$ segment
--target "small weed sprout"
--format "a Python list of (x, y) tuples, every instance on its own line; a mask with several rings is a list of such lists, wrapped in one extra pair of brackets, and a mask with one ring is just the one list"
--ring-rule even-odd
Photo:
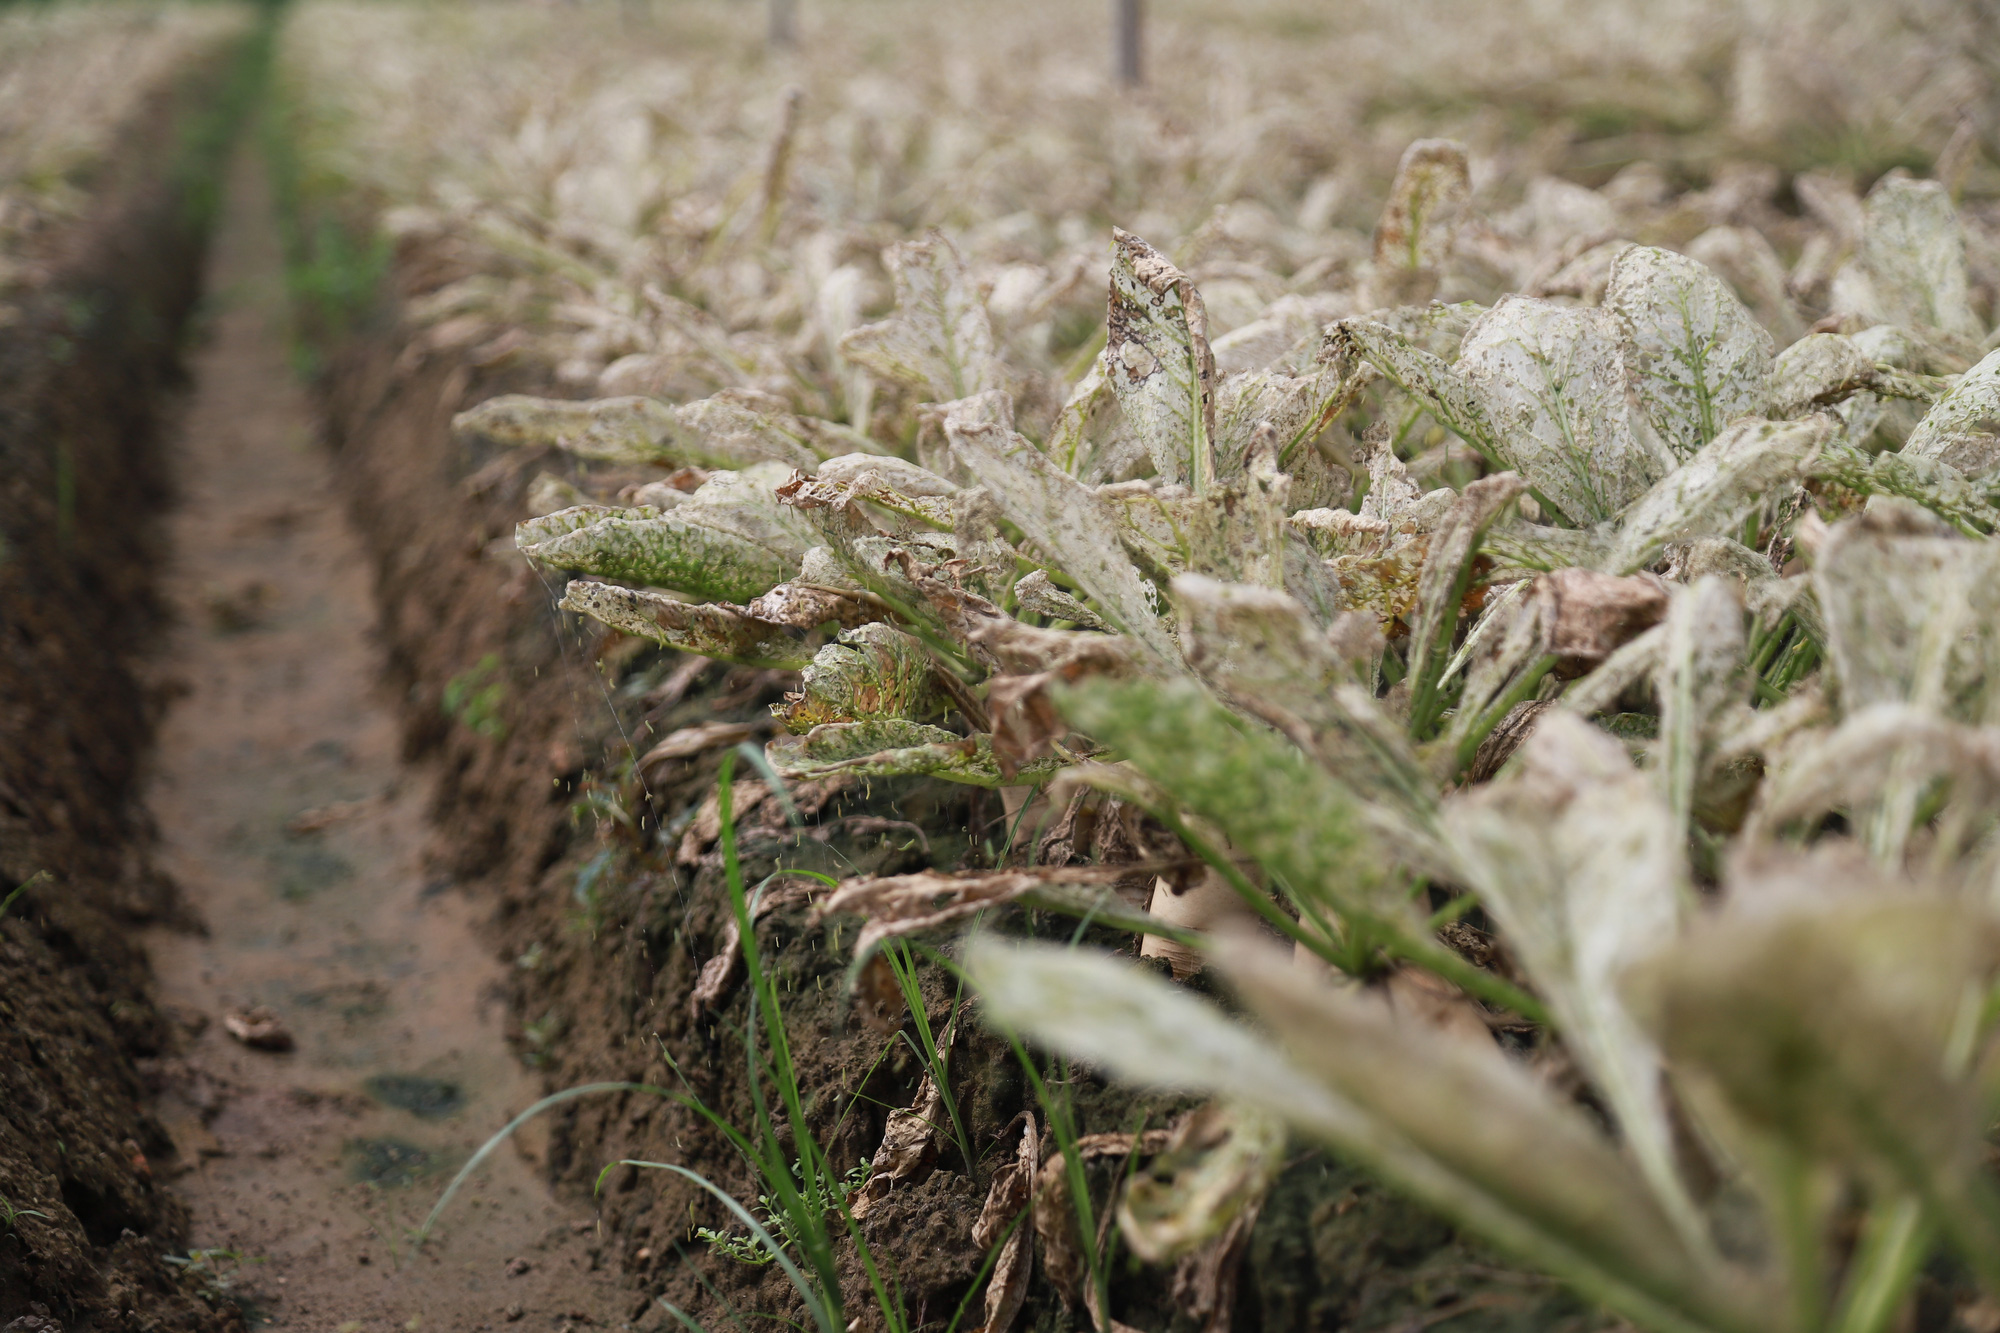
[(442, 693), (441, 705), (444, 715), (481, 737), (493, 740), (503, 739), (507, 733), (507, 725), (501, 714), (507, 691), (499, 657), (489, 652), (472, 667), (449, 680)]
[(163, 1263), (178, 1271), (184, 1280), (193, 1284), (202, 1298), (212, 1303), (223, 1300), (242, 1277), (245, 1266), (266, 1262), (262, 1257), (247, 1257), (232, 1248), (190, 1249), (186, 1255), (162, 1255)]
[[(696, 1227), (694, 1235), (717, 1253), (742, 1263), (761, 1266), (771, 1263), (778, 1253), (765, 1246), (754, 1236), (745, 1236), (706, 1227)], [(766, 1229), (777, 1241), (780, 1250), (796, 1254), (799, 1239), (796, 1226), (789, 1215), (781, 1211), (770, 1194), (759, 1194), (757, 1201), (759, 1214)], [(870, 1163), (865, 1158), (834, 1184), (836, 1208), (845, 1209), (867, 1182), (871, 1173)], [(793, 1166), (794, 1178), (802, 1188), (804, 1182), (803, 1169), (795, 1159)]]
[(39, 870), (22, 882), (0, 899), (0, 917), (4, 917), (9, 909), (32, 887), (49, 876), (48, 870)]
[(4, 1195), (0, 1195), (0, 1226), (4, 1226), (10, 1232), (15, 1230), (18, 1219), (26, 1217), (36, 1218), (45, 1221), (51, 1220), (47, 1214), (31, 1208), (20, 1208)]

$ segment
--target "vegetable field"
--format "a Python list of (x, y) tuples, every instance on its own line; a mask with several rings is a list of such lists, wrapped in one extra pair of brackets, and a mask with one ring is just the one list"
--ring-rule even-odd
[[(8, 282), (29, 291), (104, 197), (139, 114), (87, 70), (145, 70), (128, 85), (249, 86), (236, 153), (269, 180), (293, 372), (312, 392), (327, 479), (369, 564), (384, 682), (433, 837), (426, 872), (477, 906), (513, 1053), (545, 1095), (457, 1114), (427, 1176), (370, 1180), (363, 1212), (391, 1294), (340, 1329), (593, 1318), (493, 1299), (431, 1315), (408, 1284), (496, 1210), (495, 1154), (523, 1154), (591, 1238), (576, 1290), (622, 1292), (623, 1327), (952, 1333), (1619, 1328), (1682, 1333), (2000, 1330), (2000, 729), (2000, 19), (1980, 4), (1387, 3), (987, 7), (874, 0), (429, 4), (303, 0), (276, 14), (57, 6), (0, 21), (0, 147)], [(189, 1277), (206, 1225), (199, 1191), (174, 1289), (216, 1318), (337, 1318), (306, 1260), (260, 1288)], [(334, 1098), (378, 1057), (314, 1033), (299, 1084)], [(115, 527), (76, 509), (6, 536), (48, 561)], [(154, 1041), (170, 1100), (220, 1038)], [(286, 948), (333, 937), (302, 891)], [(283, 1025), (288, 992), (268, 987), (238, 1024)], [(234, 83), (200, 61), (233, 41), (247, 53)], [(326, 805), (287, 826), (307, 839), (347, 817)], [(265, 614), (239, 592), (231, 634)]]

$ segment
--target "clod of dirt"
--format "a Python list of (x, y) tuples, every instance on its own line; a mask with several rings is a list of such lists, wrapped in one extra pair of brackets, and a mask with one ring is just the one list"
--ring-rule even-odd
[(503, 1314), (507, 1322), (517, 1322), (525, 1316), (526, 1310), (521, 1306), (517, 1304), (506, 1307)]
[(290, 1030), (280, 1018), (265, 1005), (245, 1010), (233, 1010), (223, 1016), (224, 1029), (237, 1041), (250, 1048), (270, 1052), (289, 1052), (295, 1048), (295, 1040)]
[(62, 1333), (61, 1327), (49, 1314), (47, 1307), (39, 1303), (33, 1303), (29, 1314), (16, 1318), (0, 1329), (0, 1333)]
[(148, 1177), (152, 1175), (151, 1165), (136, 1140), (126, 1138), (121, 1145), (133, 1170), (142, 1176)]
[(366, 811), (371, 803), (367, 801), (344, 801), (305, 810), (288, 822), (284, 830), (288, 836), (299, 837), (320, 832), (334, 824), (350, 819)]
[(274, 878), (273, 888), (281, 898), (291, 902), (299, 902), (353, 878), (353, 865), (344, 858), (320, 846), (308, 844), (303, 846), (280, 847), (268, 858)]
[(413, 1145), (392, 1138), (353, 1139), (347, 1146), (350, 1162), (350, 1173), (357, 1182), (392, 1187), (413, 1185), (431, 1166), (431, 1154)]
[(241, 633), (261, 626), (267, 622), (275, 591), (269, 584), (261, 580), (252, 580), (230, 590), (212, 590), (205, 599), (210, 622), (214, 629), (223, 634)]
[[(532, 1266), (526, 1259), (519, 1257), (509, 1259), (505, 1267), (505, 1274), (510, 1277), (518, 1277), (524, 1275), (530, 1271)], [(511, 1319), (520, 1317), (514, 1311), (520, 1307), (511, 1307), (509, 1317)]]
[(465, 1094), (459, 1084), (418, 1075), (396, 1074), (374, 1075), (365, 1081), (364, 1087), (370, 1095), (380, 1102), (428, 1120), (445, 1119), (457, 1113), (465, 1105)]
[(163, 1003), (160, 1007), (162, 1015), (189, 1040), (197, 1039), (208, 1028), (209, 1016), (196, 1009), (182, 1005)]

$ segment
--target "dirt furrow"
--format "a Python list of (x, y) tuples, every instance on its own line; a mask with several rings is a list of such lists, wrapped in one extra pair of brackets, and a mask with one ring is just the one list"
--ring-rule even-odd
[[(206, 933), (156, 929), (148, 939), (163, 1002), (184, 1034), (182, 1053), (160, 1063), (161, 1113), (178, 1149), (179, 1187), (192, 1212), (193, 1280), (227, 1288), (256, 1325), (321, 1330), (620, 1327), (634, 1310), (600, 1262), (594, 1219), (584, 1206), (555, 1203), (540, 1182), (532, 1136), (494, 1156), (423, 1251), (412, 1253), (410, 1233), (475, 1146), (539, 1093), (504, 1042), (504, 964), (481, 938), (478, 908), (427, 867), (425, 815), (433, 778), (402, 763), (394, 701), (382, 697), (368, 569), (316, 440), (308, 399), (287, 366), (281, 253), (263, 171), (248, 156), (237, 163), (209, 271), (209, 336), (193, 362), (194, 391), (172, 459), (182, 498), (168, 520), (173, 556), (162, 586), (178, 615), (159, 664), (179, 696), (163, 720), (147, 799), (162, 834), (161, 859)], [(262, 1008), (289, 1033), (291, 1050), (256, 1049), (230, 1034), (228, 1016)]]

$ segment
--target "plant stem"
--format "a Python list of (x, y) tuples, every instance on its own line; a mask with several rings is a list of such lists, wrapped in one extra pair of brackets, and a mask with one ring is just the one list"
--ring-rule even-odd
[(1834, 1333), (1878, 1333), (1890, 1325), (1925, 1256), (1932, 1228), (1921, 1200), (1905, 1196), (1874, 1205), (1865, 1221), (1863, 1234), (1832, 1329)]

